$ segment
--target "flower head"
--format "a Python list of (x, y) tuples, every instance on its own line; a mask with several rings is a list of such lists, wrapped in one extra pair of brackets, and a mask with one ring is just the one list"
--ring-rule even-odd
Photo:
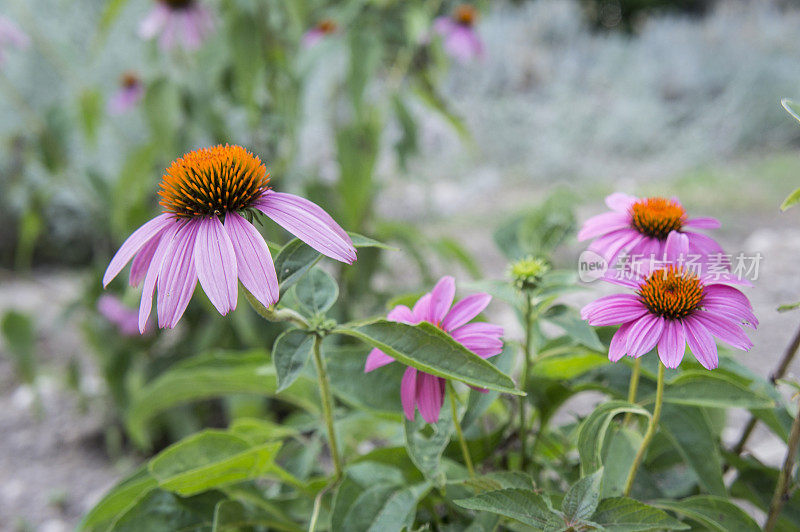
[(545, 260), (531, 256), (527, 256), (512, 263), (509, 269), (509, 273), (515, 287), (520, 291), (531, 290), (537, 287), (541, 280), (543, 275), (549, 271), (549, 265)]
[(169, 50), (179, 45), (189, 51), (198, 49), (213, 29), (213, 20), (209, 11), (197, 0), (156, 0), (156, 5), (141, 23), (139, 30), (140, 36), (145, 39), (159, 38), (159, 45), (162, 50)]
[(730, 285), (742, 282), (729, 274), (695, 271), (683, 265), (681, 258), (689, 251), (689, 236), (673, 232), (668, 236), (665, 253), (668, 263), (649, 269), (645, 263), (630, 279), (610, 278), (605, 279), (632, 288), (635, 294), (617, 294), (603, 297), (585, 306), (580, 313), (592, 326), (622, 325), (613, 337), (609, 349), (609, 359), (616, 362), (626, 355), (637, 358), (657, 346), (659, 357), (666, 367), (676, 368), (683, 358), (687, 344), (700, 363), (707, 369), (714, 369), (719, 364), (715, 337), (738, 349), (749, 350), (753, 344), (740, 328), (744, 325), (755, 328), (758, 323), (748, 299), (742, 292)]
[(338, 24), (333, 19), (327, 18), (320, 21), (303, 35), (302, 43), (304, 47), (309, 48), (320, 42), (323, 38), (334, 33), (338, 30)]
[(348, 264), (356, 260), (355, 249), (347, 233), (319, 206), (301, 197), (272, 191), (268, 186), (269, 175), (260, 159), (241, 147), (224, 145), (201, 149), (188, 153), (174, 162), (165, 172), (160, 186), (161, 204), (165, 211), (136, 230), (122, 245), (108, 266), (102, 282), (107, 286), (132, 259), (130, 282), (133, 287), (144, 281), (142, 298), (139, 311), (139, 327), (142, 331), (152, 307), (153, 295), (157, 287), (157, 312), (159, 327), (175, 327), (186, 308), (198, 280), (212, 303), (222, 315), (237, 307), (237, 278), (265, 307), (277, 302), (279, 295), (278, 280), (269, 250), (262, 236), (243, 214), (262, 213), (321, 253)]
[(4, 57), (4, 51), (9, 47), (21, 49), (27, 48), (30, 44), (30, 39), (27, 34), (20, 29), (16, 24), (6, 17), (0, 16), (0, 64), (2, 64)]
[[(489, 358), (502, 352), (502, 327), (482, 322), (468, 323), (484, 310), (491, 300), (491, 295), (480, 293), (469, 296), (453, 305), (455, 290), (454, 277), (446, 276), (439, 281), (431, 292), (423, 295), (411, 309), (403, 305), (397, 306), (388, 313), (387, 319), (401, 323), (416, 324), (424, 321), (432, 324), (446, 332), (467, 348), (483, 358)], [(408, 367), (405, 372), (401, 384), (401, 400), (406, 417), (413, 422), (417, 407), (423, 419), (429, 423), (437, 422), (444, 399), (445, 387), (445, 379)], [(392, 357), (377, 349), (373, 349), (366, 359), (365, 372), (369, 372), (395, 361)]]
[(668, 237), (674, 232), (688, 236), (689, 253), (702, 257), (723, 253), (722, 249), (715, 240), (693, 230), (698, 229), (711, 229), (719, 227), (718, 219), (704, 217), (690, 218), (678, 200), (658, 197), (640, 198), (616, 192), (606, 197), (606, 204), (613, 211), (595, 216), (587, 220), (578, 234), (578, 240), (594, 239), (588, 249), (606, 258), (610, 265), (621, 255), (625, 253), (633, 257), (662, 259)]
[[(136, 336), (139, 334), (138, 317), (138, 312), (134, 309), (128, 308), (118, 297), (108, 294), (104, 294), (97, 300), (97, 310), (103, 317), (115, 326), (121, 335), (126, 336)], [(149, 331), (149, 320), (143, 332)]]
[(474, 27), (478, 17), (478, 12), (474, 7), (468, 4), (462, 4), (456, 8), (450, 16), (438, 17), (434, 22), (433, 30), (442, 37), (446, 52), (461, 63), (466, 63), (482, 55), (483, 51), (483, 45)]
[(128, 111), (137, 105), (144, 95), (144, 86), (140, 78), (133, 72), (125, 72), (120, 79), (120, 88), (114, 95), (109, 102), (109, 111), (113, 114), (122, 114)]

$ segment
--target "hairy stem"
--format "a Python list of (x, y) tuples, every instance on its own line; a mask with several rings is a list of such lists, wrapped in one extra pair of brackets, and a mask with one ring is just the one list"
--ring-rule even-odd
[(788, 498), (788, 490), (789, 482), (794, 466), (800, 440), (800, 409), (798, 409), (791, 430), (788, 442), (788, 446), (786, 455), (770, 505), (767, 520), (764, 526), (765, 532), (770, 532), (775, 528), (777, 521), (782, 509)]
[(650, 419), (646, 433), (629, 471), (624, 491), (624, 496), (629, 496), (637, 471), (643, 460), (650, 443), (656, 433), (662, 407), (665, 375), (665, 366), (659, 361), (656, 399), (653, 414)]
[(325, 362), (321, 352), (321, 346), (322, 338), (317, 335), (314, 340), (313, 349), (313, 355), (319, 382), (321, 400), (327, 429), (329, 447), (334, 467), (334, 482), (337, 482), (341, 477), (343, 469), (342, 462), (339, 452), (336, 435), (333, 416), (333, 405), (334, 403), (330, 388), (329, 379), (327, 374)]
[(473, 464), (466, 441), (464, 437), (460, 422), (458, 415), (458, 411), (456, 399), (456, 392), (451, 382), (447, 380), (448, 394), (450, 398), (453, 422), (459, 441), (465, 464), (471, 478), (475, 478), (475, 472)]
[[(529, 293), (525, 291), (525, 305), (524, 312), (525, 326), (524, 353), (523, 366), (521, 382), (521, 389), (527, 393), (529, 373), (532, 357), (532, 343), (533, 311), (531, 297)], [(521, 460), (520, 469), (524, 472), (527, 468), (527, 450), (528, 418), (526, 410), (526, 396), (519, 396), (519, 435), (521, 454)]]
[(261, 303), (245, 288), (244, 293), (249, 303), (256, 312), (266, 320), (276, 322), (289, 322), (300, 328), (308, 329), (309, 325), (308, 321), (300, 314), (292, 309), (286, 308), (278, 309), (273, 306), (266, 307)]

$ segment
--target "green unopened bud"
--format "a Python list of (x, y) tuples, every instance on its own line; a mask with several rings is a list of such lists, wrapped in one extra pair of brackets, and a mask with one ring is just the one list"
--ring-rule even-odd
[(330, 333), (338, 325), (336, 321), (321, 315), (313, 316), (309, 321), (309, 330), (315, 331), (319, 333), (326, 334)]
[(545, 260), (529, 256), (513, 262), (510, 266), (509, 271), (510, 276), (515, 287), (521, 291), (527, 291), (535, 289), (539, 284), (544, 274), (549, 271), (550, 267)]

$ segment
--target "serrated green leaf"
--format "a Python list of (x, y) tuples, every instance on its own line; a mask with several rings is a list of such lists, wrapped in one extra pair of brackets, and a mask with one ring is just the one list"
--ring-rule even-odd
[(339, 289), (335, 280), (326, 272), (318, 268), (313, 268), (304, 276), (300, 279), (294, 287), (294, 291), (296, 299), (300, 306), (312, 315), (323, 314), (333, 306), (337, 299), (339, 294)]
[(749, 389), (730, 377), (705, 370), (690, 370), (682, 373), (668, 383), (664, 395), (664, 401), (670, 403), (717, 408), (771, 408), (775, 406), (774, 401), (761, 394)]
[(663, 511), (630, 498), (611, 498), (601, 501), (592, 519), (595, 522), (603, 526), (603, 529), (609, 532), (640, 532), (654, 530), (685, 530), (691, 527), (673, 518)]
[(461, 381), (474, 386), (517, 395), (525, 395), (522, 391), (515, 389), (513, 381), (489, 362), (470, 351), (441, 330), (429, 323), (423, 322), (417, 325), (410, 325), (381, 319), (370, 322), (337, 328), (334, 332), (355, 337), (374, 347), (379, 349), (399, 362), (437, 376)]
[(650, 418), (650, 412), (637, 405), (621, 401), (609, 401), (598, 406), (580, 425), (577, 435), (577, 445), (580, 457), (581, 471), (584, 476), (592, 473), (603, 467), (603, 451), (609, 426), (615, 416), (628, 412)]
[(562, 511), (570, 521), (585, 520), (590, 518), (597, 508), (600, 501), (603, 472), (602, 467), (590, 475), (582, 478), (571, 487), (566, 494), (562, 502)]
[(223, 431), (207, 430), (191, 436), (167, 448), (149, 462), (148, 471), (155, 478), (162, 489), (184, 496), (191, 496), (216, 487), (263, 476), (273, 468), (275, 456), (282, 445), (279, 441), (253, 446), (245, 439)]
[(752, 518), (740, 508), (725, 498), (708, 495), (699, 495), (677, 501), (669, 500), (660, 500), (652, 502), (654, 506), (675, 512), (685, 516), (701, 524), (711, 530), (715, 530), (719, 532), (757, 532), (761, 529)]
[(563, 517), (551, 511), (542, 496), (530, 490), (512, 488), (478, 494), (474, 497), (453, 501), (459, 506), (472, 510), (489, 512), (513, 519), (534, 527), (538, 530), (559, 529), (564, 526)]
[(281, 334), (276, 340), (273, 346), (272, 356), (277, 376), (277, 392), (281, 392), (293, 383), (306, 365), (312, 352), (314, 341), (314, 335), (299, 329), (291, 329)]

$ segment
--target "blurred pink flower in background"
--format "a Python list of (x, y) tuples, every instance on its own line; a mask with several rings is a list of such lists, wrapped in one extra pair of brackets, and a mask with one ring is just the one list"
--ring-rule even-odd
[[(391, 310), (387, 316), (387, 320), (414, 325), (426, 321), (448, 333), (451, 337), (482, 358), (487, 358), (497, 355), (502, 351), (503, 343), (501, 338), (503, 331), (502, 327), (482, 322), (468, 323), (484, 310), (491, 300), (491, 295), (480, 293), (469, 296), (453, 305), (455, 293), (455, 279), (446, 275), (436, 285), (433, 290), (420, 298), (411, 310), (405, 305), (400, 305)], [(413, 422), (417, 407), (423, 419), (430, 424), (438, 421), (445, 394), (445, 379), (408, 367), (405, 372), (401, 384), (401, 400), (406, 417)], [(373, 349), (368, 355), (364, 371), (369, 372), (393, 362), (393, 358), (378, 349)]]
[(311, 29), (306, 32), (303, 36), (302, 41), (303, 46), (307, 48), (313, 47), (325, 37), (334, 33), (338, 30), (338, 25), (333, 19), (324, 19), (319, 22)]
[(156, 0), (156, 5), (141, 23), (139, 30), (141, 37), (148, 40), (158, 36), (159, 47), (163, 50), (169, 50), (179, 45), (189, 51), (198, 49), (213, 29), (213, 21), (210, 11), (201, 4), (200, 0)]
[(136, 74), (132, 72), (127, 72), (120, 78), (120, 87), (110, 100), (108, 107), (110, 113), (119, 115), (128, 111), (140, 102), (144, 94), (144, 85)]
[(446, 52), (461, 63), (467, 63), (483, 54), (483, 44), (474, 27), (478, 16), (477, 10), (472, 5), (464, 4), (457, 7), (451, 16), (438, 17), (434, 22), (433, 29), (442, 37), (444, 46)]
[(27, 48), (30, 44), (30, 39), (27, 34), (22, 31), (18, 26), (9, 19), (0, 15), (0, 64), (3, 63), (6, 49), (10, 47), (21, 49)]
[[(111, 323), (118, 329), (119, 333), (125, 336), (138, 336), (140, 332), (138, 322), (138, 311), (127, 306), (116, 296), (109, 294), (103, 294), (98, 300), (97, 305), (97, 309), (101, 315)], [(142, 333), (148, 332), (151, 328), (151, 323), (148, 319)]]

